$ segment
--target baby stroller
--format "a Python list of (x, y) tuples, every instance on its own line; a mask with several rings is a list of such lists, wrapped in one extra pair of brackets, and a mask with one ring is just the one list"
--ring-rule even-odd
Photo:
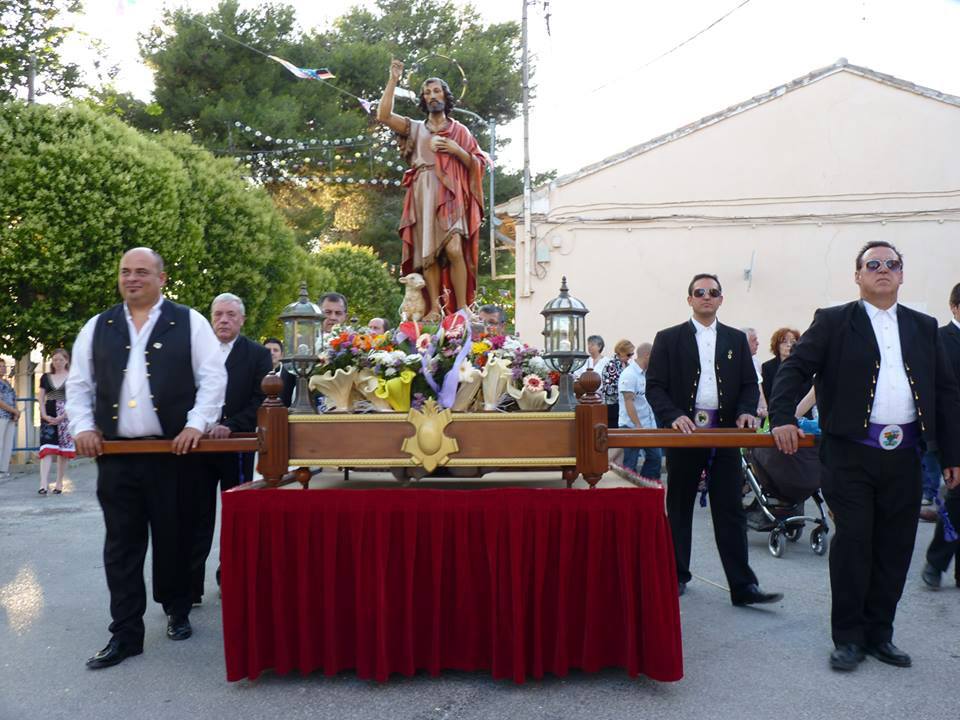
[[(795, 455), (786, 455), (773, 448), (756, 448), (742, 452), (742, 466), (745, 480), (754, 499), (747, 509), (747, 524), (750, 529), (768, 533), (768, 548), (773, 557), (782, 557), (787, 541), (797, 542), (802, 535), (805, 524), (809, 522), (814, 525), (809, 538), (811, 548), (818, 556), (826, 553), (829, 528), (824, 511), (824, 502), (819, 490), (821, 468), (817, 448), (800, 448)], [(805, 501), (811, 497), (816, 504), (820, 517), (807, 516), (804, 511)], [(804, 427), (806, 433), (814, 428)]]

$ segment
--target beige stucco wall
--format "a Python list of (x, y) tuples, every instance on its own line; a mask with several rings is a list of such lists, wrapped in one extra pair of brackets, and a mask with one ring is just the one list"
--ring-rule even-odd
[[(557, 294), (562, 274), (567, 276), (571, 292), (588, 305), (587, 332), (602, 334), (610, 348), (619, 337), (651, 341), (656, 330), (687, 319), (686, 286), (694, 272), (717, 272), (724, 286), (723, 323), (757, 327), (763, 347), (774, 329), (783, 325), (806, 328), (816, 307), (854, 299), (853, 260), (861, 244), (872, 239), (892, 240), (905, 254), (906, 271), (900, 300), (947, 321), (947, 292), (960, 278), (960, 111), (958, 107), (842, 71), (620, 163), (536, 193), (534, 239), (550, 260), (537, 265), (530, 297), (517, 299), (517, 331), (532, 344), (540, 344), (542, 306)], [(743, 279), (753, 257), (752, 284)]]

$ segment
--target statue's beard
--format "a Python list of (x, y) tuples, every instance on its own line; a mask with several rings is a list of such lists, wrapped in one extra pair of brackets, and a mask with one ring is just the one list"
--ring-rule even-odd
[(446, 104), (438, 100), (428, 101), (427, 107), (430, 112), (443, 112)]

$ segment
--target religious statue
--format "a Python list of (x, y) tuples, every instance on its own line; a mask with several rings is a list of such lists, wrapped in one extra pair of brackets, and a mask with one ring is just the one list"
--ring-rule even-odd
[(406, 193), (399, 230), (402, 241), (402, 271), (404, 275), (416, 272), (423, 275), (427, 307), (425, 320), (436, 321), (442, 313), (451, 314), (474, 303), (479, 252), (479, 231), (483, 216), (483, 175), (489, 160), (467, 128), (449, 116), (454, 106), (454, 98), (446, 82), (438, 78), (429, 78), (422, 83), (419, 107), (429, 115), (423, 122), (393, 113), (394, 92), (403, 72), (404, 64), (392, 59), (389, 77), (377, 113), (377, 120), (395, 132), (401, 141), (401, 153), (409, 167), (403, 178)]

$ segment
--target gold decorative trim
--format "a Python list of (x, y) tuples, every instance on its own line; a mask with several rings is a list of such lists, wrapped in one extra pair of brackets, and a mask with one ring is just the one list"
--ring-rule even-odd
[(401, 467), (413, 467), (417, 465), (412, 461), (404, 458), (291, 458), (288, 462), (289, 466), (336, 467), (378, 467), (382, 468)]
[[(576, 457), (542, 457), (514, 458), (450, 458), (444, 465), (448, 467), (511, 467), (534, 466), (545, 467), (576, 466)], [(417, 463), (409, 459), (397, 458), (291, 458), (288, 462), (290, 466), (325, 467), (372, 467), (388, 469), (394, 467), (418, 467)]]
[(289, 424), (338, 423), (360, 423), (379, 422), (398, 423), (407, 422), (407, 414), (389, 412), (391, 413), (366, 413), (362, 414), (352, 413), (329, 413), (317, 415), (289, 415)]
[(453, 422), (473, 421), (509, 421), (507, 422), (530, 420), (566, 421), (575, 419), (575, 412), (522, 412), (500, 413), (496, 412), (480, 413), (453, 413)]
[[(396, 423), (408, 421), (408, 414), (390, 412), (378, 413), (342, 413), (334, 412), (317, 415), (289, 415), (289, 424), (303, 424), (344, 422), (351, 423), (386, 422)], [(473, 422), (480, 422), (503, 421), (510, 422), (528, 420), (564, 421), (575, 419), (575, 412), (525, 412), (521, 411), (508, 413), (490, 412), (452, 413), (452, 422), (468, 421)]]
[(450, 458), (445, 465), (449, 467), (468, 467), (472, 466), (483, 467), (516, 466), (576, 466), (576, 457), (529, 457), (523, 458), (509, 457), (507, 458), (484, 458), (480, 459), (462, 458)]

